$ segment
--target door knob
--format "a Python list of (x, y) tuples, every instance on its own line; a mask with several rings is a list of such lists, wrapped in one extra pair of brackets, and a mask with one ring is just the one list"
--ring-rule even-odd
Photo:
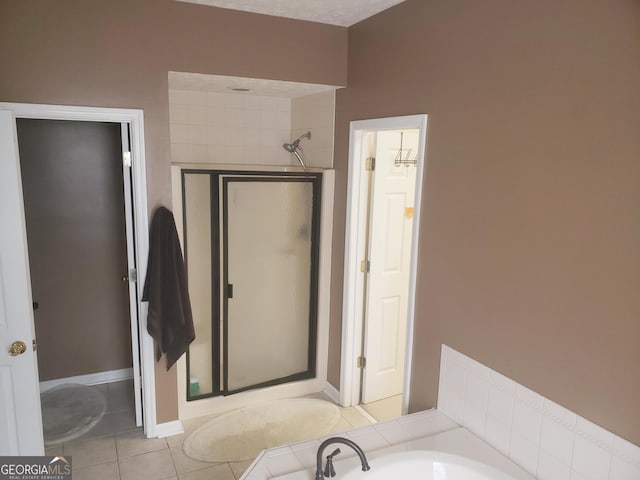
[(22, 354), (26, 351), (27, 347), (27, 345), (22, 341), (16, 341), (11, 344), (11, 345), (9, 349), (9, 354), (12, 356), (17, 356)]

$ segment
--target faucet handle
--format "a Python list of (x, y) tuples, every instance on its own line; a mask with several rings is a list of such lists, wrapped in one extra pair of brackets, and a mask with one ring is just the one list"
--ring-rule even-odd
[(336, 448), (332, 453), (327, 456), (327, 460), (332, 459), (332, 458), (340, 453), (342, 453), (341, 452), (340, 448)]
[(336, 448), (331, 454), (327, 455), (326, 460), (327, 460), (324, 471), (323, 473), (324, 477), (335, 477), (336, 473), (334, 468), (333, 465), (333, 457), (342, 452), (339, 448)]

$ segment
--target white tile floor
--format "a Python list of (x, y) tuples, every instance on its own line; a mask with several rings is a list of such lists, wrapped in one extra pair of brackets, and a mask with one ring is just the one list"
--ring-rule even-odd
[[(47, 448), (46, 455), (72, 455), (73, 480), (202, 480), (206, 479), (227, 480), (238, 480), (252, 462), (207, 463), (191, 459), (182, 452), (182, 445), (186, 437), (194, 430), (213, 417), (202, 417), (182, 422), (186, 433), (161, 439), (145, 439), (141, 428), (136, 428), (135, 423), (132, 381), (126, 381), (96, 386), (107, 396), (107, 413), (101, 422), (83, 437)], [(335, 433), (371, 424), (356, 408), (341, 408), (341, 418), (335, 428)]]
[(394, 396), (366, 404), (361, 405), (363, 409), (376, 420), (380, 422), (397, 418), (402, 415), (402, 394)]

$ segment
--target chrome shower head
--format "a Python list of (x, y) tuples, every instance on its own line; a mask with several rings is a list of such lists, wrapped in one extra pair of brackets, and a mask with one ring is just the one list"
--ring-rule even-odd
[(295, 155), (303, 168), (306, 168), (303, 160), (301, 154), (300, 156), (299, 150), (301, 150), (300, 143), (303, 138), (311, 139), (311, 133), (310, 131), (300, 136), (295, 140), (291, 143), (285, 143), (281, 146), (290, 153)]
[(282, 145), (284, 149), (288, 151), (289, 153), (293, 153), (298, 149), (299, 145), (299, 141), (297, 139), (295, 142), (291, 143), (285, 143)]
[(307, 132), (299, 137), (291, 143), (285, 143), (283, 144), (283, 148), (284, 148), (291, 153), (294, 153), (299, 147), (299, 145), (302, 139), (305, 138), (311, 139), (311, 132)]

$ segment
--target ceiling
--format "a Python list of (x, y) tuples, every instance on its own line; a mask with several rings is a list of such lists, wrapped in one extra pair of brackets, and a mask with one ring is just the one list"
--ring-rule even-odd
[(335, 90), (338, 86), (294, 82), (240, 77), (202, 74), (183, 72), (176, 72), (170, 71), (168, 75), (169, 88), (179, 90), (202, 91), (224, 93), (234, 93), (234, 89), (248, 89), (248, 91), (241, 91), (236, 93), (287, 98), (293, 98)]
[(177, 0), (182, 2), (194, 3), (230, 9), (309, 21), (347, 27), (400, 3), (405, 0)]

